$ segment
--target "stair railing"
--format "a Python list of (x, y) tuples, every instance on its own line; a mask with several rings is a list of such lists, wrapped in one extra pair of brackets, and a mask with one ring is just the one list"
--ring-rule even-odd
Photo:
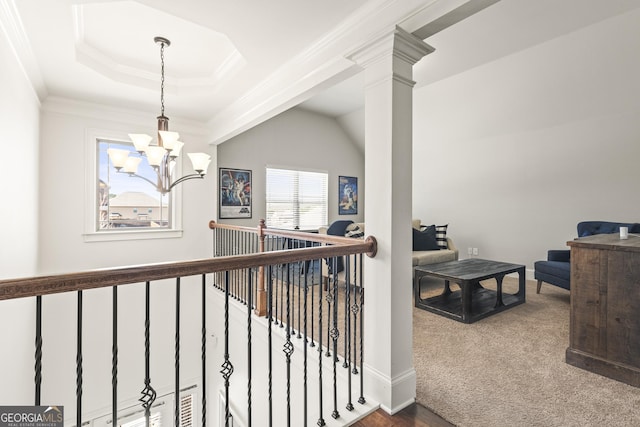
[[(348, 410), (352, 410), (351, 393), (351, 375), (358, 375), (357, 358), (362, 373), (362, 313), (364, 301), (364, 286), (359, 269), (362, 264), (362, 254), (375, 256), (376, 242), (374, 237), (360, 240), (265, 228), (264, 222), (251, 231), (256, 237), (246, 240), (248, 229), (211, 222), (210, 226), (214, 231), (214, 258), (94, 270), (73, 273), (0, 280), (0, 300), (34, 297), (36, 302), (34, 405), (42, 404), (43, 358), (43, 307), (49, 294), (76, 293), (76, 426), (83, 425), (83, 331), (83, 296), (86, 291), (111, 287), (113, 320), (112, 331), (112, 426), (118, 422), (118, 288), (132, 284), (145, 284), (145, 382), (140, 400), (148, 423), (156, 393), (150, 380), (150, 355), (149, 328), (150, 295), (154, 282), (170, 279), (175, 281), (175, 391), (174, 426), (179, 427), (180, 360), (181, 278), (201, 275), (201, 341), (202, 425), (207, 426), (207, 303), (207, 275), (213, 276), (213, 284), (224, 292), (225, 358), (221, 372), (225, 382), (225, 425), (231, 418), (229, 389), (233, 368), (229, 353), (229, 307), (231, 295), (247, 306), (248, 354), (249, 370), (251, 365), (251, 325), (261, 316), (266, 316), (269, 333), (269, 370), (273, 364), (272, 328), (279, 326), (285, 330), (286, 342), (283, 349), (287, 365), (287, 425), (299, 425), (298, 421), (291, 421), (291, 358), (294, 351), (293, 335), (303, 342), (304, 386), (303, 425), (307, 424), (307, 347), (317, 347), (319, 384), (318, 425), (324, 425), (323, 408), (323, 379), (322, 342), (323, 314), (326, 318), (327, 336), (326, 357), (330, 357), (333, 367), (333, 418), (338, 418), (336, 373), (338, 360), (338, 338), (340, 334), (338, 302), (344, 303), (344, 346), (341, 350), (348, 374)], [(339, 257), (345, 257), (344, 297), (338, 291), (341, 282), (336, 267), (315, 294), (313, 274), (319, 274), (317, 263), (324, 262), (334, 266)], [(269, 371), (269, 425), (273, 425), (272, 379)], [(249, 371), (247, 424), (251, 426), (251, 375)], [(318, 304), (316, 321), (307, 311), (308, 301)], [(360, 403), (364, 403), (362, 378), (360, 374)], [(296, 295), (298, 314), (294, 315), (292, 299)], [(235, 254), (219, 255), (231, 249), (236, 250)], [(311, 325), (311, 334), (307, 332), (307, 325)], [(242, 271), (251, 273), (241, 276)], [(359, 343), (359, 354), (355, 353)]]

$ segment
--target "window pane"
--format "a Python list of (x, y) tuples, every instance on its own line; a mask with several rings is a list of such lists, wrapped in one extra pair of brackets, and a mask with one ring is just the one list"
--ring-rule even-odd
[(298, 227), (302, 229), (317, 228), (327, 223), (327, 206), (328, 202), (327, 189), (328, 175), (324, 173), (279, 169), (267, 168), (266, 209), (267, 214), (266, 222), (269, 227), (278, 228), (287, 228), (291, 229)]
[[(131, 143), (102, 140), (98, 140), (98, 169), (97, 183), (98, 187), (97, 231), (101, 230), (153, 228), (170, 228), (170, 196), (161, 194), (152, 184), (139, 177), (131, 176), (126, 173), (117, 172), (108, 155), (107, 150), (111, 148), (129, 151), (129, 157), (140, 157)], [(157, 175), (144, 156), (139, 165), (137, 175), (156, 183)]]

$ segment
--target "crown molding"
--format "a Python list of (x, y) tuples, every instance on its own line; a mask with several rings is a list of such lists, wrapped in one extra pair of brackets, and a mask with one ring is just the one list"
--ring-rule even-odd
[(434, 48), (398, 26), (391, 32), (371, 41), (370, 43), (361, 47), (347, 56), (351, 59), (366, 68), (372, 63), (377, 61), (381, 58), (387, 57), (393, 54), (395, 56), (411, 65), (413, 65), (425, 56), (435, 51)]
[(429, 22), (422, 19), (434, 20), (462, 3), (488, 0), (377, 0), (367, 3), (348, 17), (339, 25), (282, 66), (250, 91), (223, 110), (209, 122), (212, 132), (210, 137), (212, 144), (219, 144), (294, 106), (333, 84), (362, 70), (361, 66), (353, 62), (350, 55), (377, 40), (394, 32), (398, 24), (406, 22), (409, 28), (401, 26), (410, 33)]
[(360, 70), (345, 54), (351, 49), (361, 44), (382, 27), (391, 29), (395, 27), (396, 15), (406, 7), (401, 6), (411, 2), (396, 0), (377, 0), (366, 4), (343, 21), (338, 26), (283, 65), (259, 84), (213, 118), (209, 123), (212, 130), (211, 144), (219, 144), (294, 106), (345, 78), (352, 76)]
[(2, 28), (18, 62), (31, 85), (38, 100), (41, 101), (47, 97), (48, 92), (36, 58), (30, 44), (18, 12), (16, 8), (14, 0), (0, 0), (0, 28)]

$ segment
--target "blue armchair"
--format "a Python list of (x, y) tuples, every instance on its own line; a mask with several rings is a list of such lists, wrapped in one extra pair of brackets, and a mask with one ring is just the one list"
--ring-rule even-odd
[[(534, 277), (537, 281), (537, 293), (540, 293), (542, 281), (568, 290), (570, 289), (570, 250), (549, 250), (545, 261), (536, 261), (534, 264)], [(578, 237), (583, 237), (591, 235), (599, 234), (618, 233), (621, 226), (627, 226), (630, 233), (640, 233), (640, 224), (636, 223), (626, 223), (602, 221), (584, 221), (577, 224)]]

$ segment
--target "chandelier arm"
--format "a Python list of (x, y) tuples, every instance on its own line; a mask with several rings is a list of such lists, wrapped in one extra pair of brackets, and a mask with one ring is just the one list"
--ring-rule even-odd
[(173, 182), (169, 187), (169, 191), (175, 186), (180, 183), (187, 180), (194, 179), (203, 179), (205, 175), (204, 174), (194, 173), (195, 174), (190, 174), (182, 177)]
[(134, 177), (139, 178), (151, 184), (154, 188), (158, 189), (158, 185), (152, 181), (145, 177), (137, 174), (135, 173), (130, 173), (122, 171), (118, 171), (118, 173), (121, 173), (129, 175), (130, 177)]

